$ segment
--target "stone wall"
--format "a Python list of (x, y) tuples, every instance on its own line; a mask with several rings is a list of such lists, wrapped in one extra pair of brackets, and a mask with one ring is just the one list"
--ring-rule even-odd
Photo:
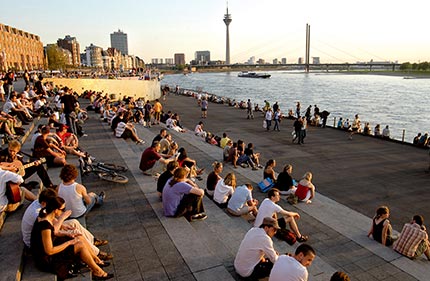
[(116, 100), (121, 99), (125, 96), (130, 96), (136, 98), (142, 97), (147, 100), (154, 100), (161, 97), (160, 82), (156, 80), (124, 80), (102, 79), (78, 79), (56, 78), (47, 78), (43, 81), (51, 81), (58, 86), (67, 86), (75, 90), (79, 94), (86, 90), (92, 90), (100, 92), (107, 93), (111, 98)]

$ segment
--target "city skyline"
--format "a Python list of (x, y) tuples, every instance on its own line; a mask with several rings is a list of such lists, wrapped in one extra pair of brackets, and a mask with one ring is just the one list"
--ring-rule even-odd
[[(234, 22), (230, 27), (230, 53), (231, 63), (243, 63), (253, 56), (270, 62), (274, 59), (286, 58), (288, 63), (296, 63), (298, 58), (305, 56), (305, 27), (308, 22), (311, 27), (311, 57), (320, 57), (321, 63), (333, 63), (365, 61), (387, 61), (409, 62), (430, 61), (430, 40), (426, 34), (426, 12), (430, 4), (420, 0), (414, 1), (409, 6), (384, 0), (376, 1), (364, 0), (359, 3), (347, 3), (343, 1), (335, 0), (322, 3), (311, 0), (304, 3), (291, 3), (280, 0), (264, 1), (248, 0), (230, 0), (227, 5)], [(175, 53), (184, 53), (187, 63), (194, 58), (194, 52), (202, 50), (210, 50), (212, 60), (225, 60), (226, 48), (225, 26), (223, 19), (226, 9), (226, 0), (209, 1), (189, 0), (178, 1), (168, 0), (159, 2), (127, 0), (108, 3), (98, 0), (65, 2), (47, 1), (22, 1), (10, 7), (2, 17), (2, 23), (39, 35), (44, 45), (55, 43), (58, 39), (70, 35), (78, 40), (82, 53), (91, 43), (104, 49), (110, 48), (110, 34), (119, 29), (128, 34), (129, 54), (138, 56), (148, 63), (153, 58), (173, 58)]]

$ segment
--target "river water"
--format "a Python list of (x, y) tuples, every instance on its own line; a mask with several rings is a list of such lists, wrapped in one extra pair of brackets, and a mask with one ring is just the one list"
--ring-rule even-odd
[(200, 89), (204, 92), (232, 98), (238, 101), (250, 99), (254, 103), (258, 103), (261, 109), (264, 105), (263, 101), (268, 100), (272, 104), (277, 100), (283, 114), (287, 113), (289, 109), (294, 109), (298, 100), (302, 104), (302, 116), (309, 105), (318, 105), (320, 111), (325, 110), (330, 112), (328, 124), (333, 125), (333, 118), (339, 119), (339, 117), (353, 119), (355, 114), (359, 114), (362, 123), (369, 122), (372, 128), (379, 123), (382, 129), (385, 125), (389, 125), (392, 137), (401, 141), (404, 129), (406, 142), (412, 142), (413, 137), (419, 132), (423, 133), (430, 130), (430, 120), (429, 108), (430, 96), (430, 79), (405, 79), (401, 76), (370, 75), (327, 73), (310, 73), (282, 71), (272, 71), (270, 79), (238, 78), (238, 72), (220, 73), (193, 73), (188, 75), (178, 74), (165, 76), (161, 83), (188, 89)]

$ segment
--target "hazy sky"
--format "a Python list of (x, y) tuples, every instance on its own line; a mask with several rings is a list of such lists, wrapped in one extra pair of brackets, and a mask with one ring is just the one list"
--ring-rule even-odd
[[(231, 63), (243, 62), (254, 56), (270, 62), (275, 58), (287, 58), (288, 63), (296, 63), (299, 56), (304, 58), (306, 22), (311, 25), (311, 56), (320, 57), (321, 62), (330, 62), (383, 61), (415, 62), (422, 61), (430, 61), (430, 43), (428, 15), (430, 10), (430, 0), (395, 1), (391, 0), (364, 0), (358, 1), (324, 0), (293, 1), (283, 0), (229, 0), (228, 5), (233, 20), (230, 26)], [(40, 36), (44, 45), (52, 43), (68, 34), (77, 38), (82, 52), (92, 43), (105, 49), (110, 48), (110, 33), (120, 29), (128, 34), (129, 54), (134, 54), (149, 62), (154, 58), (173, 58), (174, 53), (185, 53), (187, 63), (193, 59), (196, 50), (210, 50), (212, 60), (225, 60), (225, 33), (226, 29), (223, 19), (226, 9), (226, 0), (220, 0), (82, 0), (64, 1), (58, 0), (21, 0), (9, 5), (0, 17), (0, 22)]]

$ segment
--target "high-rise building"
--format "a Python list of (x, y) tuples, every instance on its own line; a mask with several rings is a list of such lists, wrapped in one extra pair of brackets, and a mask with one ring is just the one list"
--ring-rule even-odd
[(195, 63), (199, 65), (205, 65), (209, 64), (210, 60), (210, 51), (196, 51), (195, 54)]
[(58, 39), (57, 41), (57, 45), (62, 48), (70, 51), (71, 53), (72, 58), (72, 62), (71, 64), (75, 66), (80, 66), (81, 62), (80, 57), (80, 46), (75, 37), (71, 37), (70, 35), (66, 35), (64, 39)]
[(228, 7), (227, 5), (227, 10), (223, 20), (226, 26), (226, 57), (225, 64), (229, 65), (230, 63), (230, 49), (229, 32), (229, 25), (232, 21), (231, 15), (228, 12)]
[(281, 61), (282, 64), (287, 64), (287, 59), (286, 58), (282, 58)]
[(22, 70), (43, 69), (45, 64), (44, 55), (44, 48), (39, 36), (18, 29), (10, 26), (6, 25), (0, 23), (0, 71), (6, 71), (11, 68), (18, 70)]
[(127, 34), (123, 32), (120, 30), (113, 32), (115, 33), (110, 34), (111, 43), (111, 47), (120, 50), (123, 55), (128, 55), (128, 43)]
[(316, 64), (320, 64), (320, 57), (312, 57), (312, 61), (314, 61), (311, 63)]
[(174, 56), (174, 61), (175, 65), (185, 65), (185, 54), (181, 53), (175, 53)]

